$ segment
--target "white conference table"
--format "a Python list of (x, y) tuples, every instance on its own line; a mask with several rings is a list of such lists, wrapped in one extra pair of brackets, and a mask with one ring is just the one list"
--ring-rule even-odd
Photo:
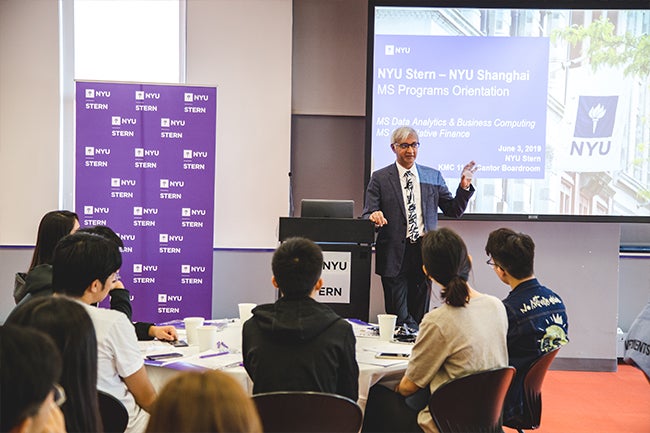
[[(160, 391), (169, 380), (181, 371), (194, 370), (219, 369), (234, 377), (248, 394), (252, 394), (253, 384), (242, 364), (241, 345), (241, 322), (237, 319), (210, 320), (209, 324), (215, 324), (221, 328), (218, 333), (219, 342), (224, 343), (228, 349), (210, 350), (199, 353), (199, 346), (173, 347), (171, 344), (159, 341), (140, 341), (139, 345), (144, 357), (150, 355), (175, 352), (184, 356), (161, 361), (150, 361), (145, 359), (147, 373), (156, 390)], [(397, 382), (403, 375), (408, 361), (395, 359), (376, 359), (375, 354), (380, 352), (401, 353), (410, 353), (412, 344), (397, 343), (380, 341), (367, 327), (351, 321), (356, 337), (356, 350), (359, 369), (359, 393), (358, 404), (364, 409), (370, 387), (379, 382)], [(185, 340), (185, 330), (178, 328), (179, 339)]]

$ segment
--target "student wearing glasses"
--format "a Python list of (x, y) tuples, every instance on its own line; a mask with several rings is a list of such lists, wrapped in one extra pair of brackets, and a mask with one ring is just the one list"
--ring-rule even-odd
[(402, 126), (393, 131), (390, 146), (396, 157), (396, 162), (373, 173), (366, 189), (363, 217), (372, 220), (378, 229), (376, 244), (376, 273), (381, 276), (386, 312), (397, 315), (397, 325), (404, 325), (413, 330), (418, 330), (421, 319), (428, 310), (431, 285), (422, 270), (420, 239), (425, 232), (436, 228), (439, 207), (446, 216), (458, 218), (463, 214), (469, 201), (475, 190), (471, 183), (471, 175), (476, 169), (475, 161), (471, 161), (465, 166), (455, 197), (449, 190), (439, 170), (415, 163), (420, 144), (417, 132), (412, 127)]
[(80, 303), (64, 296), (38, 296), (16, 307), (4, 323), (33, 328), (50, 336), (58, 348), (63, 360), (61, 377), (59, 383), (67, 391), (66, 402), (61, 407), (65, 417), (65, 422), (68, 433), (79, 432), (94, 432), (101, 431), (101, 420), (97, 395), (97, 342), (94, 327), (89, 315)]
[(66, 433), (64, 416), (59, 406), (65, 402), (65, 393), (58, 383), (61, 372), (61, 359), (58, 350), (50, 337), (43, 333), (34, 329), (6, 324), (0, 327), (0, 419), (0, 432)]
[(118, 281), (116, 275), (122, 263), (122, 257), (117, 244), (100, 235), (81, 232), (66, 236), (58, 242), (54, 252), (52, 285), (56, 294), (65, 295), (79, 301), (89, 315), (95, 330), (97, 342), (97, 388), (118, 398), (126, 408), (129, 414), (129, 421), (125, 432), (132, 433), (144, 432), (149, 418), (148, 412), (156, 397), (156, 392), (148, 377), (133, 325), (123, 312), (91, 306), (106, 298), (109, 292)]
[(484, 250), (489, 258), (487, 262), (501, 281), (510, 287), (510, 292), (503, 302), (506, 308), (508, 319), (508, 332), (507, 337), (509, 364), (517, 369), (515, 377), (506, 397), (504, 405), (504, 425), (520, 424), (524, 411), (523, 381), (525, 374), (533, 362), (544, 354), (567, 343), (568, 339), (568, 319), (565, 306), (560, 296), (540, 283), (534, 275), (534, 258), (535, 244), (529, 235), (516, 232), (508, 228), (500, 228), (490, 233)]

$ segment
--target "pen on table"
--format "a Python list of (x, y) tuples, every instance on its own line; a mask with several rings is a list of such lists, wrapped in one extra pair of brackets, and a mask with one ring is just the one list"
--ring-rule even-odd
[(233, 368), (243, 366), (243, 363), (241, 362), (234, 362), (230, 364), (228, 364), (219, 368), (219, 370), (221, 370), (229, 368)]
[(202, 359), (214, 357), (228, 354), (230, 352), (220, 352), (218, 353), (208, 354), (204, 355), (200, 355), (199, 358)]

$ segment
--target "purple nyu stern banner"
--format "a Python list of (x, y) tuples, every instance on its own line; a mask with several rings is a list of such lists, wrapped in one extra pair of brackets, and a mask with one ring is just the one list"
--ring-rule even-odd
[(88, 82), (76, 82), (76, 142), (75, 207), (82, 227), (105, 225), (113, 229), (124, 242), (121, 277), (126, 289), (131, 293), (134, 321), (160, 322), (190, 316), (211, 317), (215, 168), (216, 119), (216, 87)]

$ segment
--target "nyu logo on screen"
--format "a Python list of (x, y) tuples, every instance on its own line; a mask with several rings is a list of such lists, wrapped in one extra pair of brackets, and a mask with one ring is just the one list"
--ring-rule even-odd
[(612, 148), (612, 138), (614, 129), (618, 96), (580, 96), (578, 104), (574, 134), (574, 139), (571, 143), (570, 155), (585, 156), (590, 156), (598, 155), (603, 156), (608, 155)]
[(578, 105), (574, 135), (575, 137), (586, 138), (595, 138), (612, 137), (618, 100), (618, 96), (580, 96)]
[(390, 56), (398, 54), (410, 54), (410, 47), (400, 47), (393, 45), (385, 45), (385, 52), (384, 50), (385, 55)]

